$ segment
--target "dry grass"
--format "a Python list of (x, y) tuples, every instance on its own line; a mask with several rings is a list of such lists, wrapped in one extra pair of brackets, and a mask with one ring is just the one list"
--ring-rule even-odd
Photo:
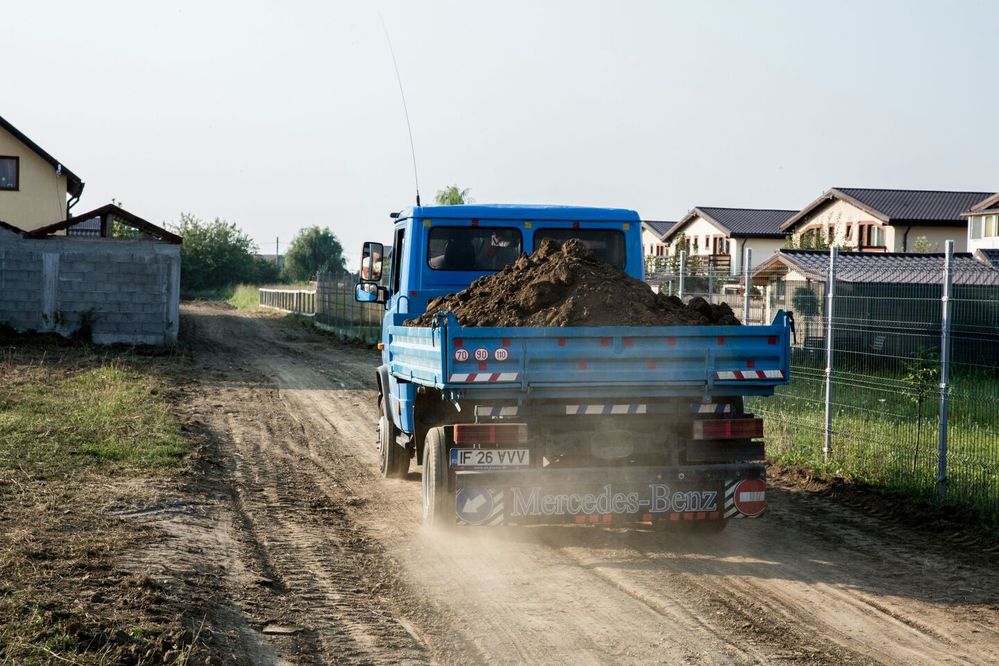
[(108, 508), (159, 483), (165, 483), (184, 469), (184, 456), (189, 446), (163, 395), (164, 387), (160, 373), (185, 360), (177, 356), (142, 357), (129, 353), (20, 342), (15, 346), (0, 348), (0, 636), (0, 664), (66, 664), (155, 663), (190, 661), (191, 633), (180, 613), (170, 607), (169, 594), (148, 577), (125, 565), (133, 554), (157, 537), (152, 530), (109, 514)]

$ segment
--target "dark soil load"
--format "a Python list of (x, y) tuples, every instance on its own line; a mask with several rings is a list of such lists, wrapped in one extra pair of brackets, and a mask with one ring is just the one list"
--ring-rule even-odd
[(531, 254), (523, 256), (497, 273), (479, 278), (462, 291), (431, 300), (424, 315), (405, 323), (411, 326), (429, 326), (438, 311), (452, 311), (463, 326), (486, 327), (630, 326), (709, 325), (740, 325), (728, 304), (713, 305), (696, 296), (686, 305), (677, 297), (658, 294), (647, 284), (600, 260), (579, 239), (571, 239), (561, 245), (547, 239)]

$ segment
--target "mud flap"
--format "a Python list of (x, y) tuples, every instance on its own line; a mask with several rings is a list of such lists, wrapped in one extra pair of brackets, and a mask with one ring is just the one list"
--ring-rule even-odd
[(485, 526), (570, 523), (585, 524), (616, 523), (646, 523), (659, 521), (698, 520), (702, 521), (762, 515), (766, 505), (763, 465), (735, 465), (689, 466), (662, 468), (593, 468), (458, 472), (454, 474), (455, 521), (458, 525)]

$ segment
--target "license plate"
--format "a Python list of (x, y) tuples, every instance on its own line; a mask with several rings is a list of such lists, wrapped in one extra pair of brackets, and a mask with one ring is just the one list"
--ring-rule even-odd
[(450, 468), (471, 469), (525, 467), (530, 465), (529, 449), (450, 449)]

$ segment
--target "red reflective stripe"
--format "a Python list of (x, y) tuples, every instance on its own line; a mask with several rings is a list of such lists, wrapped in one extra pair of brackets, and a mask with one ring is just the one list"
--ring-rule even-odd
[(566, 345), (566, 339), (564, 338), (558, 338), (557, 341), (558, 346), (563, 347)]
[(629, 347), (633, 345), (633, 339), (629, 337), (625, 337), (627, 338), (623, 338), (623, 344), (625, 347)]
[(456, 347), (462, 347), (463, 345), (463, 339), (461, 338), (455, 338), (453, 342)]
[(697, 520), (704, 520), (706, 517), (706, 513), (704, 512), (698, 512), (696, 516)]
[(650, 513), (645, 513), (647, 514), (643, 514), (641, 522), (647, 522), (651, 523), (652, 521), (652, 514)]
[(511, 343), (509, 338), (503, 338), (501, 342), (501, 346), (504, 347), (509, 347)]
[(609, 346), (610, 342), (610, 338), (606, 337), (602, 337), (600, 340), (600, 345), (603, 346)]
[(650, 369), (655, 369), (656, 365), (655, 361), (648, 361), (647, 364), (647, 368)]
[(725, 345), (726, 343), (726, 338), (723, 336), (718, 336), (716, 340), (718, 345)]
[(487, 368), (487, 362), (485, 361), (480, 361), (478, 364), (478, 369), (481, 370), (486, 370)]
[(478, 227), (479, 225), (479, 220), (477, 219), (472, 219), (471, 222), (471, 226), (474, 227)]
[(708, 519), (713, 520), (715, 520), (719, 519), (720, 515), (718, 511), (713, 511), (708, 514)]
[(500, 373), (494, 373), (490, 375), (490, 379), (489, 380), (490, 382), (494, 382), (498, 380), (500, 375)]
[(747, 359), (746, 364), (748, 369), (749, 368), (755, 368), (755, 360), (753, 359)]
[(671, 346), (675, 346), (677, 343), (677, 339), (674, 337), (668, 337), (666, 340), (667, 344)]
[(575, 220), (572, 224), (572, 228), (575, 229), (579, 229), (580, 227), (580, 222), (576, 221)]
[(777, 336), (769, 336), (768, 339), (768, 344), (772, 345), (776, 345), (778, 340)]
[(586, 361), (579, 361), (578, 366), (579, 369), (587, 369), (588, 365)]

